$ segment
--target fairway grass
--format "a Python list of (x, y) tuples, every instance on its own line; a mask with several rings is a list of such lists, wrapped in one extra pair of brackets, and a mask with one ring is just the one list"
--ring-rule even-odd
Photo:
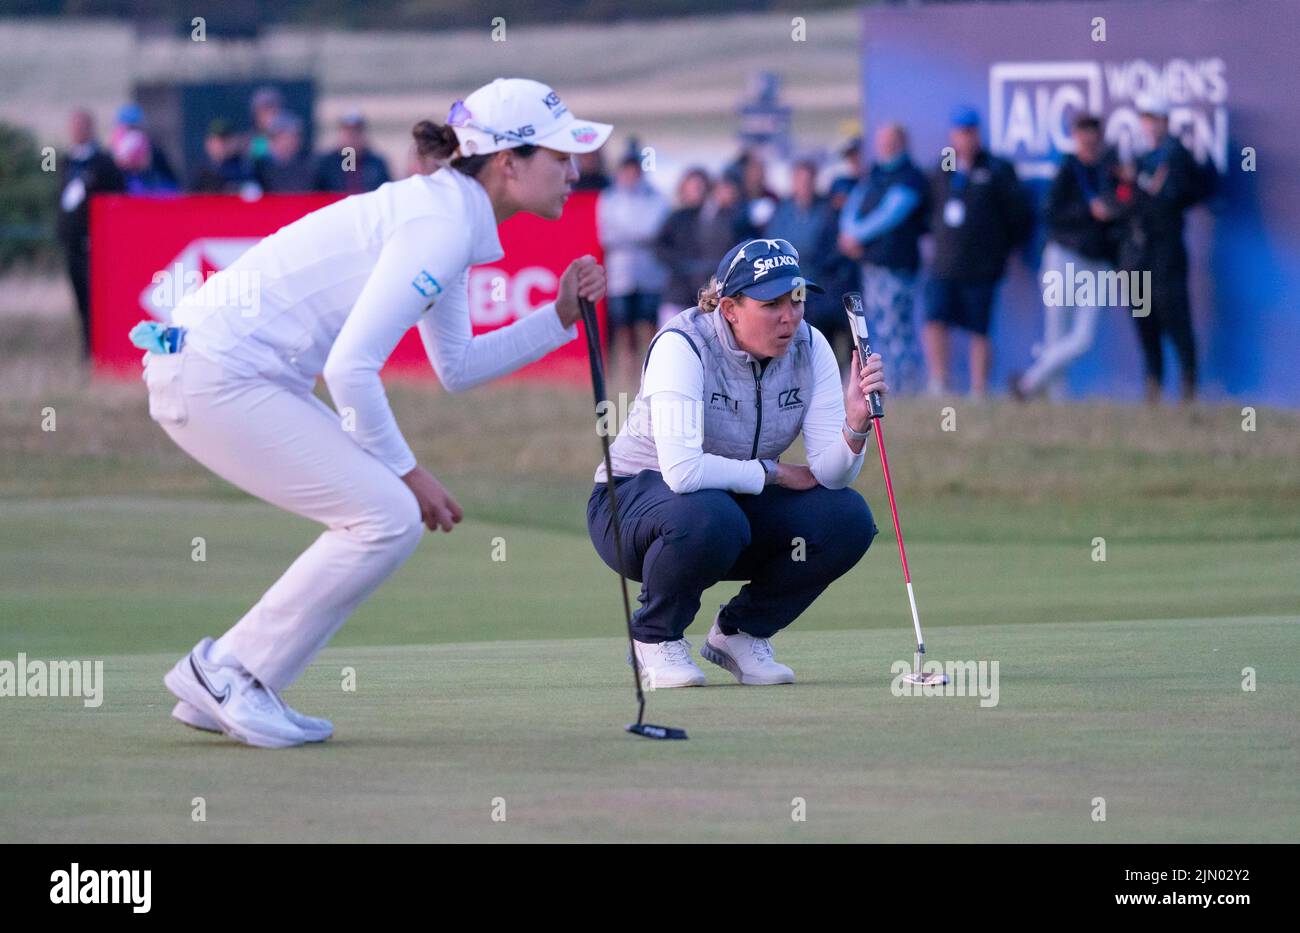
[[(5, 706), (6, 753), (0, 763), (0, 828), (5, 841), (813, 841), (1293, 841), (1300, 829), (1300, 799), (1296, 787), (1300, 669), (1293, 618), (937, 626), (930, 637), (936, 658), (1000, 659), (998, 705), (981, 709), (979, 697), (895, 697), (888, 665), (906, 654), (906, 639), (894, 631), (794, 631), (778, 639), (780, 655), (799, 672), (797, 685), (745, 689), (708, 663), (709, 687), (650, 693), (650, 721), (686, 727), (687, 742), (650, 742), (621, 731), (633, 709), (624, 643), (613, 638), (328, 649), (287, 697), (302, 709), (333, 718), (337, 736), (325, 744), (281, 751), (256, 750), (182, 727), (167, 716), (172, 702), (159, 681), (174, 654), (108, 656), (104, 705), (91, 711), (75, 699), (9, 701)], [(1241, 690), (1241, 669), (1258, 667), (1258, 690)], [(356, 692), (340, 689), (343, 668), (355, 669)], [(1094, 822), (1095, 798), (1105, 798), (1106, 820)], [(791, 819), (800, 797), (807, 820)], [(206, 820), (191, 819), (201, 797)]]

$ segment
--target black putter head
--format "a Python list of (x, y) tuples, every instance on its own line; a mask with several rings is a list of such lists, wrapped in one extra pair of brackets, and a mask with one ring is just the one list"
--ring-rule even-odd
[(626, 731), (647, 738), (663, 740), (685, 740), (689, 737), (684, 729), (675, 728), (643, 723), (632, 723), (625, 727)]

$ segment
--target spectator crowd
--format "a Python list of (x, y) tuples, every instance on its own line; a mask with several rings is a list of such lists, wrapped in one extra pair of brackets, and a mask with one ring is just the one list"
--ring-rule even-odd
[[(822, 163), (810, 157), (794, 161), (786, 194), (771, 189), (763, 156), (747, 150), (718, 174), (691, 167), (678, 180), (673, 204), (646, 178), (641, 150), (634, 139), (608, 178), (599, 152), (579, 157), (577, 189), (598, 191), (597, 224), (608, 273), (609, 351), (637, 366), (656, 329), (666, 320), (694, 303), (718, 261), (735, 243), (754, 236), (789, 240), (825, 294), (807, 294), (805, 317), (828, 337), (845, 363), (851, 347), (839, 295), (861, 290), (875, 348), (887, 359), (895, 393), (951, 392), (950, 337), (955, 329), (967, 335), (970, 395), (985, 396), (991, 368), (990, 324), (1009, 257), (1034, 231), (1035, 209), (1013, 166), (984, 148), (978, 112), (963, 105), (951, 114), (947, 146), (938, 164), (919, 166), (911, 154), (907, 128), (895, 122), (879, 126), (869, 144), (854, 138), (838, 152), (846, 169), (821, 190)], [(1138, 103), (1146, 146), (1128, 161), (1106, 146), (1099, 117), (1080, 113), (1071, 124), (1072, 147), (1050, 185), (1041, 215), (1046, 235), (1039, 276), (1148, 275), (1145, 313), (1133, 315), (1145, 367), (1148, 401), (1159, 400), (1163, 379), (1163, 343), (1168, 340), (1179, 359), (1183, 400), (1195, 397), (1197, 365), (1187, 286), (1188, 262), (1183, 239), (1183, 214), (1209, 195), (1213, 183), (1168, 126), (1168, 102), (1152, 96)], [(79, 110), (69, 120), (70, 147), (62, 166), (59, 230), (89, 352), (87, 200), (95, 193), (165, 194), (179, 191), (244, 195), (317, 191), (350, 194), (373, 190), (391, 178), (387, 162), (370, 148), (364, 116), (350, 112), (338, 122), (334, 147), (313, 155), (304, 146), (304, 119), (286, 109), (280, 91), (265, 86), (250, 100), (251, 132), (240, 133), (226, 120), (212, 120), (204, 138), (203, 157), (182, 182), (151, 135), (139, 105), (121, 107), (106, 146), (99, 145), (90, 113)], [(1014, 374), (1008, 389), (1015, 399), (1060, 394), (1063, 374), (1092, 345), (1108, 293), (1100, 288), (1063, 302), (1044, 289), (1044, 337), (1035, 358)], [(434, 171), (412, 153), (406, 173)]]
[[(1035, 226), (1035, 205), (1011, 163), (990, 153), (983, 143), (978, 112), (962, 105), (951, 114), (947, 145), (938, 164), (920, 167), (911, 155), (907, 128), (892, 122), (875, 131), (870, 161), (859, 138), (839, 152), (848, 170), (819, 191), (820, 163), (809, 158), (794, 162), (788, 194), (772, 192), (761, 156), (747, 151), (715, 177), (702, 168), (690, 168), (678, 181), (675, 206), (646, 181), (635, 142), (598, 200), (598, 227), (609, 273), (610, 353), (638, 362), (658, 325), (695, 302), (720, 256), (743, 238), (785, 238), (800, 253), (802, 267), (826, 292), (806, 295), (805, 317), (829, 338), (846, 364), (851, 345), (839, 295), (861, 290), (875, 348), (887, 359), (894, 392), (940, 395), (951, 391), (950, 336), (964, 331), (969, 353), (969, 394), (985, 397), (993, 361), (989, 336), (998, 290), (1012, 253), (1029, 241)], [(1100, 313), (1109, 307), (1131, 312), (1144, 361), (1148, 402), (1160, 400), (1163, 380), (1163, 343), (1170, 342), (1180, 362), (1182, 400), (1195, 397), (1197, 367), (1188, 296), (1183, 214), (1210, 194), (1214, 180), (1169, 129), (1169, 102), (1152, 95), (1138, 102), (1143, 135), (1136, 158), (1125, 160), (1105, 144), (1100, 117), (1082, 112), (1072, 122), (1073, 152), (1064, 157), (1048, 190), (1043, 218), (1046, 237), (1039, 274), (1066, 277), (1067, 295), (1043, 288), (1044, 336), (1033, 360), (1010, 378), (1009, 393), (1018, 399), (1060, 394), (1064, 371), (1092, 345)]]
[(89, 198), (98, 193), (122, 193), (134, 195), (201, 194), (236, 194), (253, 199), (263, 193), (333, 192), (350, 194), (373, 190), (391, 178), (387, 162), (370, 148), (363, 115), (349, 112), (338, 122), (336, 146), (314, 155), (304, 148), (304, 119), (286, 109), (280, 90), (269, 86), (258, 89), (250, 99), (251, 132), (239, 133), (228, 119), (215, 119), (208, 125), (203, 143), (203, 157), (182, 180), (148, 129), (142, 107), (129, 102), (118, 109), (106, 146), (98, 141), (92, 114), (79, 108), (69, 116), (69, 148), (60, 163), (60, 199), (57, 228), (77, 306), (86, 358), (90, 353), (89, 278)]

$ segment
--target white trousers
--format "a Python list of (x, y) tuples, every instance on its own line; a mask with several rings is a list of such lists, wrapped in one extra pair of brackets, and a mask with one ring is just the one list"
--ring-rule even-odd
[(353, 611), (414, 552), (424, 529), (415, 495), (389, 468), (358, 446), (343, 430), (339, 416), (310, 392), (293, 390), (267, 379), (234, 377), (220, 365), (185, 347), (180, 354), (147, 355), (144, 378), (149, 387), (150, 413), (180, 448), (217, 475), (262, 500), (323, 524), (327, 528), (220, 640), (214, 655), (231, 654), (261, 682), (280, 691), (297, 678)]
[[(1090, 349), (1094, 342), (1100, 305), (1066, 306), (1044, 304), (1045, 324), (1043, 346), (1035, 361), (1021, 379), (1024, 390), (1031, 392), (1050, 382), (1053, 396), (1058, 397), (1065, 391), (1060, 378), (1071, 363)], [(1068, 262), (1076, 274), (1085, 273), (1094, 276), (1094, 284), (1099, 283), (1102, 275), (1112, 270), (1104, 261), (1089, 258), (1049, 240), (1044, 247), (1040, 269), (1040, 288), (1043, 275), (1052, 270), (1064, 278)], [(1073, 292), (1073, 285), (1067, 280), (1066, 288)]]

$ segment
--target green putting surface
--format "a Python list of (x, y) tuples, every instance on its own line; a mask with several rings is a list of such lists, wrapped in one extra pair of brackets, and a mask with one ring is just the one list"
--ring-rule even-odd
[[(125, 655), (105, 657), (105, 703), (91, 711), (74, 699), (10, 701), (6, 708), (6, 754), (0, 766), (0, 821), (7, 841), (485, 841), (598, 840), (1291, 841), (1300, 829), (1300, 797), (1296, 790), (1300, 669), (1295, 621), (1277, 617), (1199, 620), (936, 627), (932, 639), (936, 658), (1000, 659), (996, 707), (981, 708), (979, 696), (894, 696), (888, 668), (902, 641), (890, 630), (793, 632), (780, 640), (781, 657), (795, 667), (800, 682), (788, 687), (744, 688), (707, 663), (709, 687), (651, 693), (649, 721), (686, 727), (689, 742), (652, 742), (621, 731), (633, 706), (622, 642), (611, 638), (328, 649), (287, 697), (303, 709), (333, 717), (337, 736), (326, 744), (281, 751), (252, 750), (172, 722), (160, 678), (172, 655)], [(1244, 666), (1259, 666), (1258, 690), (1240, 689)], [(340, 688), (344, 667), (355, 670), (356, 692)], [(1094, 822), (1095, 798), (1105, 798), (1106, 820)], [(190, 818), (201, 796), (207, 820)], [(799, 797), (806, 820), (794, 821)]]
[[(0, 837), (10, 841), (411, 840), (1290, 840), (1299, 832), (1300, 628), (1284, 608), (1295, 604), (1296, 546), (1289, 540), (1184, 543), (1111, 540), (1107, 562), (1092, 561), (1088, 543), (916, 541), (910, 555), (933, 660), (998, 661), (997, 706), (982, 707), (980, 696), (894, 696), (889, 665), (911, 657), (910, 623), (892, 538), (886, 529), (863, 561), (773, 644), (799, 677), (792, 687), (745, 688), (705, 661), (709, 687), (652, 693), (648, 720), (689, 729), (685, 743), (652, 742), (621, 731), (634, 712), (616, 577), (600, 565), (582, 531), (468, 521), (450, 535), (428, 534), (412, 560), (358, 612), (287, 697), (299, 709), (334, 720), (337, 736), (325, 745), (280, 751), (250, 750), (174, 723), (161, 675), (196, 639), (228, 627), (317, 532), (311, 524), (255, 502), (107, 498), (6, 503), (0, 554), (0, 660), (67, 658), (104, 661), (104, 701), (94, 710), (74, 698), (0, 697)], [(738, 584), (711, 590), (689, 635), (698, 646), (715, 608)], [(194, 537), (204, 538), (207, 561), (191, 560)], [(191, 820), (195, 797), (205, 800), (206, 822)], [(1241, 689), (1246, 667), (1256, 669), (1257, 689)], [(355, 669), (356, 691), (343, 690), (343, 668)], [(1106, 821), (1092, 820), (1097, 797), (1105, 799)], [(505, 540), (505, 561), (490, 559), (497, 538)], [(807, 820), (794, 821), (798, 797)]]

